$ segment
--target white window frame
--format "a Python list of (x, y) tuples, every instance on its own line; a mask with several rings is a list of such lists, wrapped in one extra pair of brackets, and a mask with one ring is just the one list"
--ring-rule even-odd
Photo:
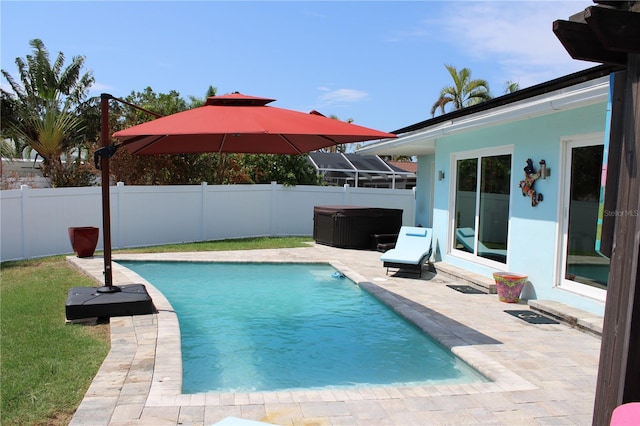
[(554, 279), (555, 287), (563, 290), (603, 302), (606, 300), (606, 290), (595, 287), (574, 281), (565, 279), (565, 270), (567, 259), (569, 200), (571, 177), (571, 150), (575, 148), (599, 145), (604, 145), (604, 132), (587, 134), (564, 137), (560, 140), (562, 149), (560, 162), (563, 166), (562, 180), (560, 185), (558, 205), (559, 231), (559, 236), (557, 244), (558, 255), (556, 257), (558, 261), (555, 268), (556, 278)]
[[(509, 270), (511, 239), (512, 235), (511, 228), (513, 203), (514, 183), (513, 171), (514, 169), (514, 144), (502, 146), (450, 153), (450, 168), (449, 207), (447, 247), (447, 253), (452, 256), (458, 258), (483, 265), (498, 270)], [(497, 156), (500, 155), (511, 155), (511, 189), (509, 199), (509, 206), (507, 248), (507, 263), (503, 263), (478, 256), (476, 254), (456, 249), (455, 246), (455, 210), (457, 183), (457, 161), (462, 160), (475, 158), (479, 160), (484, 157)], [(478, 229), (479, 223), (479, 217), (476, 212), (480, 204), (479, 200), (480, 194), (479, 188), (480, 184), (480, 173), (478, 173), (478, 179), (476, 189), (476, 204), (475, 229)], [(475, 253), (477, 250), (477, 238), (474, 249)], [(478, 161), (479, 168), (482, 161)]]

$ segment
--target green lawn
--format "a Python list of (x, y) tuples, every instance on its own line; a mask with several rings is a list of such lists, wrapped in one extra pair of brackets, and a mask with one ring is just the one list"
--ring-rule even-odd
[(195, 251), (222, 251), (235, 250), (258, 249), (268, 249), (298, 247), (308, 247), (308, 243), (314, 242), (311, 237), (280, 237), (276, 238), (264, 237), (249, 238), (201, 242), (155, 246), (141, 248), (114, 250), (114, 253), (152, 253), (178, 251), (186, 252)]
[[(5, 425), (63, 425), (68, 423), (109, 350), (109, 325), (97, 325), (91, 326), (65, 324), (64, 308), (68, 290), (73, 287), (86, 286), (92, 287), (98, 285), (68, 265), (63, 255), (42, 259), (14, 262), (6, 262), (0, 265), (0, 424)], [(256, 238), (164, 246), (130, 250), (119, 250), (118, 253), (131, 252), (202, 251), (299, 247), (306, 246), (311, 238), (288, 237), (284, 238)]]
[(94, 282), (71, 268), (62, 256), (43, 259), (2, 263), (0, 291), (0, 336), (1, 412), (3, 425), (48, 424), (67, 424), (109, 349), (108, 325), (94, 326), (66, 325), (64, 308), (68, 289), (77, 286), (95, 286)]

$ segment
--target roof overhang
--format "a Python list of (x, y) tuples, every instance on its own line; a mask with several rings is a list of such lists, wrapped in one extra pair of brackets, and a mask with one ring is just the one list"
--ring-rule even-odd
[(427, 155), (434, 154), (437, 140), (447, 136), (455, 135), (484, 128), (500, 125), (582, 107), (602, 102), (606, 102), (608, 98), (609, 77), (605, 76), (572, 86), (519, 101), (469, 114), (460, 116), (444, 121), (440, 120), (429, 126), (399, 135), (398, 139), (388, 139), (362, 147), (357, 152), (361, 154), (392, 155)]

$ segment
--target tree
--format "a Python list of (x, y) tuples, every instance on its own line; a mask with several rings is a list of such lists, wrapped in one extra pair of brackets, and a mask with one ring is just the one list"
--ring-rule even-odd
[[(333, 153), (345, 153), (346, 151), (346, 144), (340, 144), (338, 145), (334, 145), (324, 148), (319, 149), (318, 151), (322, 152)], [(335, 114), (331, 114), (328, 118), (334, 119), (340, 121), (339, 117)], [(352, 118), (348, 118), (348, 119), (344, 121), (348, 123), (353, 123), (354, 119)]]
[(66, 109), (59, 111), (55, 105), (50, 105), (45, 107), (44, 111), (40, 116), (36, 115), (27, 116), (21, 124), (23, 125), (16, 126), (14, 134), (20, 140), (25, 142), (41, 156), (45, 161), (43, 174), (50, 176), (59, 171), (62, 166), (61, 154), (68, 148), (68, 135), (81, 130), (82, 123), (80, 118)]
[[(129, 185), (160, 185), (189, 183), (190, 167), (189, 156), (183, 155), (158, 155), (146, 156), (132, 155), (125, 149), (119, 149), (110, 163), (110, 170), (116, 181), (121, 181)], [(142, 92), (133, 91), (124, 100), (152, 112), (165, 116), (189, 109), (190, 105), (181, 97), (179, 92), (173, 90), (168, 93), (155, 93), (151, 87), (146, 87)], [(120, 130), (152, 120), (154, 117), (142, 111), (132, 108), (120, 103), (112, 102), (110, 106), (110, 128), (114, 131)]]
[(381, 155), (380, 158), (386, 161), (392, 161), (407, 162), (411, 162), (414, 160), (412, 155)]
[(246, 154), (242, 156), (244, 163), (244, 169), (250, 179), (250, 183), (269, 183), (275, 181), (284, 185), (293, 186), (298, 184), (307, 185), (317, 185), (321, 184), (321, 179), (316, 170), (309, 162), (306, 155), (302, 154), (298, 155), (256, 154)]
[(507, 94), (512, 93), (516, 91), (520, 90), (520, 86), (518, 82), (514, 82), (509, 80), (505, 84), (505, 89), (504, 93)]
[(488, 82), (481, 79), (471, 79), (471, 72), (469, 68), (464, 68), (459, 71), (452, 65), (444, 65), (453, 79), (453, 85), (444, 87), (441, 91), (440, 96), (431, 108), (431, 114), (433, 117), (438, 109), (444, 114), (446, 106), (451, 103), (455, 111), (462, 108), (480, 103), (485, 101), (491, 99)]
[[(13, 94), (2, 89), (2, 137), (12, 139), (19, 151), (28, 153), (33, 150), (43, 158), (43, 175), (51, 178), (53, 186), (72, 185), (81, 184), (68, 172), (75, 170), (81, 174), (80, 180), (87, 183), (90, 178), (88, 168), (80, 167), (81, 163), (77, 157), (73, 162), (72, 150), (87, 144), (86, 124), (78, 112), (87, 101), (89, 88), (95, 79), (90, 71), (82, 74), (85, 56), (74, 56), (69, 66), (64, 67), (65, 55), (60, 51), (52, 65), (49, 58), (49, 53), (41, 40), (35, 39), (29, 42), (34, 52), (24, 58), (16, 58), (15, 63), (18, 69), (19, 81), (15, 80), (11, 74), (2, 68), (1, 72), (11, 87)], [(67, 161), (63, 163), (63, 156)]]
[(21, 154), (19, 148), (11, 141), (9, 136), (7, 133), (7, 128), (18, 120), (16, 111), (17, 107), (16, 100), (8, 93), (3, 90), (0, 94), (0, 109), (1, 113), (0, 130), (0, 139), (1, 153), (3, 158), (20, 158)]
[(81, 76), (85, 56), (75, 56), (67, 67), (63, 69), (65, 57), (60, 51), (55, 61), (51, 64), (48, 51), (41, 40), (35, 39), (28, 42), (33, 49), (33, 55), (26, 55), (26, 59), (20, 58), (15, 59), (21, 84), (14, 79), (12, 75), (3, 69), (2, 73), (9, 83), (20, 104), (34, 108), (41, 112), (48, 102), (61, 100), (58, 98), (62, 95), (62, 100), (69, 107), (77, 106), (86, 99), (88, 90), (95, 80), (90, 70)]
[(190, 96), (190, 103), (192, 108), (204, 105), (205, 104), (208, 97), (216, 96), (217, 92), (217, 88), (213, 86), (210, 85), (206, 93), (204, 98), (199, 98), (194, 96)]
[[(114, 178), (129, 185), (198, 184), (202, 182), (213, 184), (269, 183), (274, 180), (286, 185), (307, 184), (315, 184), (319, 181), (314, 170), (303, 155), (271, 155), (265, 154), (257, 155), (226, 153), (144, 155), (132, 155), (125, 149), (120, 149), (112, 159), (110, 168)], [(141, 92), (132, 92), (125, 100), (146, 109), (163, 115), (167, 115), (203, 105), (203, 100), (192, 97), (190, 103), (184, 100), (177, 91), (171, 91), (167, 94), (157, 93), (148, 87)], [(119, 104), (112, 107), (111, 128), (115, 130), (127, 128), (153, 119), (150, 115)], [(206, 97), (215, 95), (215, 88), (210, 86)]]

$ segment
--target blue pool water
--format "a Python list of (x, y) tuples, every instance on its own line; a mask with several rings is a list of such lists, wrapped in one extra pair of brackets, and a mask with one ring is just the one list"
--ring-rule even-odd
[(140, 275), (159, 289), (171, 303), (179, 318), (182, 340), (183, 374), (183, 393), (214, 391), (257, 391), (346, 386), (424, 383), (464, 383), (486, 381), (480, 374), (382, 304), (375, 298), (348, 279), (336, 277), (336, 270), (329, 265), (305, 264), (147, 262), (118, 262)]

